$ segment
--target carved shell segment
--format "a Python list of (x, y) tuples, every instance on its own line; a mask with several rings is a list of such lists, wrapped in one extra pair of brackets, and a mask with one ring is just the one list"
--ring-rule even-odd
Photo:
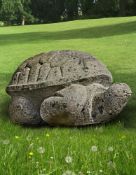
[(18, 68), (14, 74), (10, 83), (8, 87), (7, 86), (7, 91), (19, 91), (25, 89), (35, 89), (53, 86), (63, 85), (76, 82), (76, 83), (80, 83), (84, 84), (88, 83), (97, 82), (102, 84), (106, 86), (109, 86), (112, 82), (112, 76), (104, 64), (103, 64), (90, 55), (82, 52), (76, 51), (71, 51), (67, 50), (69, 51), (54, 51), (47, 53), (42, 53), (28, 59), (21, 65)]

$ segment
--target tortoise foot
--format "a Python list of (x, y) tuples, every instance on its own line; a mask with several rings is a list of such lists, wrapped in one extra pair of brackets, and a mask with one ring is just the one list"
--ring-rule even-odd
[(72, 126), (76, 125), (77, 121), (86, 102), (87, 98), (87, 92), (85, 86), (76, 84), (74, 84), (72, 85), (67, 87), (56, 93), (55, 96), (49, 98), (44, 100), (41, 106), (40, 113), (42, 119), (46, 122), (51, 125), (63, 125)]

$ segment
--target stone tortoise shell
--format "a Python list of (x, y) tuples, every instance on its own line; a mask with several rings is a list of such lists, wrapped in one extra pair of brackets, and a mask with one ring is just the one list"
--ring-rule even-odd
[(52, 51), (48, 53), (42, 53), (28, 59), (21, 64), (15, 72), (10, 83), (9, 84), (7, 88), (7, 92), (9, 93), (14, 91), (14, 92), (18, 91), (38, 89), (43, 88), (55, 86), (66, 85), (74, 83), (82, 84), (85, 85), (93, 83), (93, 82), (102, 84), (103, 85), (108, 87), (111, 85), (112, 81), (112, 76), (108, 69), (101, 62), (97, 60), (92, 56), (88, 54), (82, 52), (76, 51), (71, 51), (68, 50), (64, 51)]

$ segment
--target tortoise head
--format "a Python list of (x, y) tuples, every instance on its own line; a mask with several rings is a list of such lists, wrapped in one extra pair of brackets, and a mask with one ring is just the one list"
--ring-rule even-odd
[(105, 105), (107, 109), (105, 110), (110, 114), (111, 112), (111, 116), (113, 114), (117, 114), (121, 112), (121, 111), (126, 105), (128, 101), (130, 96), (131, 96), (132, 92), (130, 88), (127, 84), (123, 83), (118, 83), (120, 84), (114, 84), (111, 86), (109, 88), (104, 94), (104, 100), (106, 105)]

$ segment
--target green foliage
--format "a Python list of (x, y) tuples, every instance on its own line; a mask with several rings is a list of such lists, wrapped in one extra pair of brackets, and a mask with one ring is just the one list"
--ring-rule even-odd
[[(81, 175), (81, 171), (83, 175), (102, 175), (135, 175), (136, 173), (136, 116), (136, 31), (136, 17), (114, 18), (91, 20), (81, 20), (62, 23), (41, 25), (25, 26), (20, 27), (16, 26), (0, 28), (0, 114), (0, 175), (38, 175), (42, 174), (51, 175), (61, 175), (68, 170), (73, 172), (74, 171), (76, 175)], [(113, 75), (115, 82), (125, 82), (131, 87), (133, 94), (127, 106), (120, 115), (115, 122), (104, 125), (92, 127), (90, 126), (82, 128), (50, 128), (45, 126), (37, 128), (25, 127), (12, 124), (9, 120), (8, 105), (11, 99), (5, 92), (5, 88), (9, 82), (14, 71), (25, 59), (41, 52), (47, 52), (51, 50), (62, 50), (66, 50), (70, 49), (75, 50), (79, 50), (90, 53), (106, 64)], [(68, 156), (72, 157), (72, 162), (70, 163), (64, 159)], [(46, 150), (43, 154), (39, 152), (41, 146)], [(92, 151), (92, 148), (98, 151)]]
[(1, 3), (0, 8), (1, 6), (0, 12), (1, 20), (2, 20), (8, 23), (12, 23), (12, 21), (14, 21), (16, 19), (15, 14), (15, 7), (13, 2), (9, 0), (1, 0)]
[(22, 0), (1, 0), (0, 7), (1, 7), (0, 10), (0, 20), (2, 20), (6, 22), (8, 24), (13, 24), (20, 23), (21, 25), (22, 21), (22, 20), (31, 21), (32, 21), (33, 17), (32, 17), (30, 8), (29, 7), (31, 0), (26, 0), (28, 1)]
[(45, 0), (32, 0), (31, 2), (31, 6), (33, 14), (39, 21), (40, 22), (55, 22), (60, 21), (62, 16), (67, 20), (69, 20), (76, 19), (78, 15), (78, 0)]
[(17, 15), (18, 16), (18, 20), (21, 21), (26, 20), (23, 22), (27, 21), (25, 22), (33, 22), (34, 18), (31, 14), (30, 3), (31, 5), (31, 0), (26, 0), (28, 1), (24, 0), (17, 0), (16, 5), (15, 3)]
[(78, 0), (65, 0), (65, 7), (67, 15), (67, 19), (70, 20), (76, 19), (78, 15)]
[(88, 16), (90, 16), (93, 12), (94, 4), (94, 0), (80, 0), (83, 13), (83, 15)]
[(126, 16), (132, 16), (136, 15), (136, 0), (128, 0), (126, 3), (125, 7), (125, 11), (124, 16), (128, 15)]
[[(99, 18), (103, 17), (120, 16), (131, 16), (136, 15), (136, 0), (0, 0), (0, 20), (5, 22), (9, 24), (22, 24), (22, 25), (26, 23), (28, 24), (33, 23), (46, 23), (57, 22), (67, 20), (72, 20), (82, 18)], [(80, 12), (79, 14), (79, 10), (80, 8)]]
[(116, 16), (118, 15), (119, 7), (118, 0), (107, 0), (109, 1), (105, 0), (99, 0), (97, 1), (96, 2), (94, 8), (94, 13), (96, 16), (103, 17)]
[(64, 1), (60, 0), (32, 0), (31, 2), (31, 6), (33, 14), (39, 21), (39, 22), (43, 23), (44, 22), (55, 22), (60, 21), (62, 13), (63, 13), (64, 9)]

